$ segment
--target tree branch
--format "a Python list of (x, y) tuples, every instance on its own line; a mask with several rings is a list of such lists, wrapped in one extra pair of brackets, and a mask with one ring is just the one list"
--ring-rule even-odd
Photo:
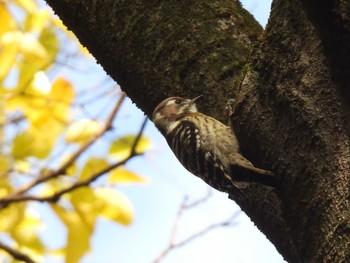
[(10, 197), (5, 198), (0, 200), (0, 205), (6, 206), (11, 203), (14, 203), (28, 201), (51, 202), (57, 202), (60, 198), (63, 195), (76, 189), (90, 185), (93, 182), (103, 175), (116, 168), (124, 164), (134, 157), (143, 154), (141, 153), (137, 153), (136, 150), (137, 145), (140, 140), (148, 119), (146, 116), (135, 139), (131, 147), (130, 154), (123, 160), (115, 163), (105, 168), (100, 171), (95, 173), (85, 180), (76, 182), (70, 186), (59, 191), (52, 195), (42, 197), (38, 196), (30, 195), (21, 195)]
[(79, 148), (61, 167), (56, 170), (52, 171), (47, 174), (42, 174), (37, 178), (21, 188), (5, 197), (0, 199), (0, 208), (3, 208), (12, 202), (18, 201), (24, 201), (22, 196), (21, 195), (25, 193), (34, 187), (44, 182), (57, 177), (65, 173), (66, 171), (80, 156), (85, 151), (109, 130), (112, 128), (112, 123), (116, 115), (120, 108), (120, 107), (126, 96), (125, 93), (122, 93), (121, 96), (110, 114), (107, 119), (104, 128), (90, 140)]
[(183, 240), (178, 242), (175, 241), (177, 231), (180, 219), (182, 215), (186, 210), (191, 209), (207, 201), (212, 195), (212, 192), (209, 188), (208, 194), (202, 198), (197, 200), (192, 203), (188, 204), (186, 203), (187, 199), (187, 196), (185, 196), (178, 210), (174, 223), (173, 227), (168, 246), (161, 252), (153, 262), (154, 263), (158, 263), (170, 252), (174, 249), (182, 247), (193, 241), (198, 238), (217, 228), (224, 227), (232, 226), (236, 224), (234, 221), (241, 211), (237, 211), (226, 220), (222, 221), (223, 222), (214, 223), (195, 233)]
[(29, 256), (18, 251), (5, 244), (1, 242), (0, 243), (0, 249), (4, 250), (5, 251), (15, 259), (28, 263), (35, 263), (35, 261), (29, 257)]

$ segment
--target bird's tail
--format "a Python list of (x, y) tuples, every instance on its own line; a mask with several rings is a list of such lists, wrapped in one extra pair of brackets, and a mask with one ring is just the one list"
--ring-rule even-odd
[(261, 184), (275, 188), (278, 188), (279, 184), (276, 176), (270, 171), (258, 168), (253, 165), (250, 161), (245, 158), (239, 153), (236, 153), (231, 156), (231, 163), (230, 167), (232, 176), (234, 180), (246, 182), (250, 183), (252, 182)]
[(231, 166), (231, 171), (233, 175), (233, 177), (236, 181), (240, 181), (252, 183), (252, 182), (261, 184), (275, 188), (278, 188), (279, 185), (278, 181), (276, 177), (272, 172), (254, 167), (255, 166), (247, 167), (240, 166), (234, 165)]

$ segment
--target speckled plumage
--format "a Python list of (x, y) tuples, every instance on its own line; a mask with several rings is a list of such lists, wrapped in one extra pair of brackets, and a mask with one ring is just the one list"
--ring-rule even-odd
[(247, 182), (259, 182), (271, 186), (275, 186), (275, 180), (271, 172), (254, 167), (251, 163), (240, 154), (239, 149), (239, 145), (236, 137), (230, 128), (219, 121), (211, 117), (198, 112), (195, 103), (198, 97), (192, 100), (178, 97), (171, 97), (160, 103), (156, 108), (153, 114), (152, 119), (159, 130), (165, 137), (170, 147), (178, 159), (186, 169), (203, 180), (210, 185), (218, 190), (227, 192), (231, 187), (241, 188), (247, 185)]

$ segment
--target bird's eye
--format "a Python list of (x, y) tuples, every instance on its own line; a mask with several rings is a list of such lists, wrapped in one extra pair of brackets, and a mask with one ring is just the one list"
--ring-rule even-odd
[(181, 104), (181, 100), (180, 99), (176, 99), (178, 100), (175, 100), (176, 105), (177, 104)]

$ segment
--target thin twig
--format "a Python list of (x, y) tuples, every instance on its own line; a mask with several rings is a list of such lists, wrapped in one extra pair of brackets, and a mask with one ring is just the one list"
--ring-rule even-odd
[(127, 162), (132, 158), (136, 156), (143, 154), (141, 153), (137, 153), (136, 148), (140, 140), (144, 130), (146, 124), (148, 119), (146, 116), (135, 139), (131, 147), (130, 154), (123, 160), (113, 164), (95, 173), (85, 180), (76, 182), (70, 186), (59, 191), (52, 195), (42, 197), (38, 196), (28, 195), (24, 195), (16, 196), (10, 199), (8, 198), (6, 199), (7, 203), (5, 205), (9, 203), (21, 202), (28, 201), (51, 202), (57, 202), (61, 196), (76, 189), (90, 185), (93, 182), (103, 175), (120, 166), (125, 164)]
[(222, 222), (212, 224), (208, 226), (202, 230), (177, 243), (173, 245), (173, 249), (174, 247), (178, 248), (187, 244), (188, 243), (189, 243), (195, 239), (206, 234), (210, 231), (220, 227), (227, 227), (236, 225), (237, 223), (232, 221), (239, 215), (237, 214), (241, 213), (238, 211), (232, 215), (226, 220)]
[(57, 177), (65, 173), (66, 171), (80, 156), (85, 151), (109, 130), (112, 128), (112, 123), (116, 115), (119, 110), (122, 103), (126, 96), (124, 92), (122, 94), (106, 121), (104, 128), (90, 140), (79, 148), (61, 167), (56, 170), (52, 171), (47, 174), (42, 174), (36, 179), (14, 192), (6, 197), (0, 199), (0, 209), (11, 203), (11, 200), (15, 200), (28, 191), (34, 187), (44, 182)]
[(188, 204), (184, 204), (186, 209), (189, 209), (197, 206), (205, 202), (211, 197), (213, 192), (212, 189), (213, 188), (208, 187), (208, 191), (206, 195), (201, 198), (196, 200), (193, 202)]
[(15, 259), (28, 263), (35, 263), (35, 261), (29, 257), (29, 256), (18, 251), (5, 244), (1, 242), (0, 243), (0, 249), (4, 250), (5, 251)]
[(182, 215), (185, 210), (192, 208), (201, 204), (207, 201), (210, 197), (212, 193), (211, 189), (209, 187), (208, 191), (207, 195), (206, 195), (203, 197), (194, 201), (194, 202), (187, 204), (188, 197), (186, 196), (185, 195), (181, 203), (176, 216), (175, 215), (175, 220), (173, 225), (172, 232), (170, 236), (170, 244), (173, 244), (175, 240), (176, 234), (178, 227), (179, 222)]
[(186, 245), (196, 239), (200, 237), (217, 228), (223, 227), (227, 227), (232, 226), (236, 224), (234, 221), (241, 211), (237, 211), (226, 220), (221, 222), (212, 224), (208, 226), (200, 231), (193, 234), (187, 238), (179, 242), (175, 242), (176, 233), (177, 231), (179, 222), (182, 215), (185, 210), (190, 209), (198, 205), (203, 203), (209, 199), (211, 195), (211, 191), (209, 191), (207, 195), (203, 198), (199, 199), (191, 204), (186, 204), (187, 198), (186, 196), (180, 205), (174, 223), (172, 231), (168, 245), (158, 256), (152, 263), (158, 263), (170, 252), (175, 248), (179, 248)]

